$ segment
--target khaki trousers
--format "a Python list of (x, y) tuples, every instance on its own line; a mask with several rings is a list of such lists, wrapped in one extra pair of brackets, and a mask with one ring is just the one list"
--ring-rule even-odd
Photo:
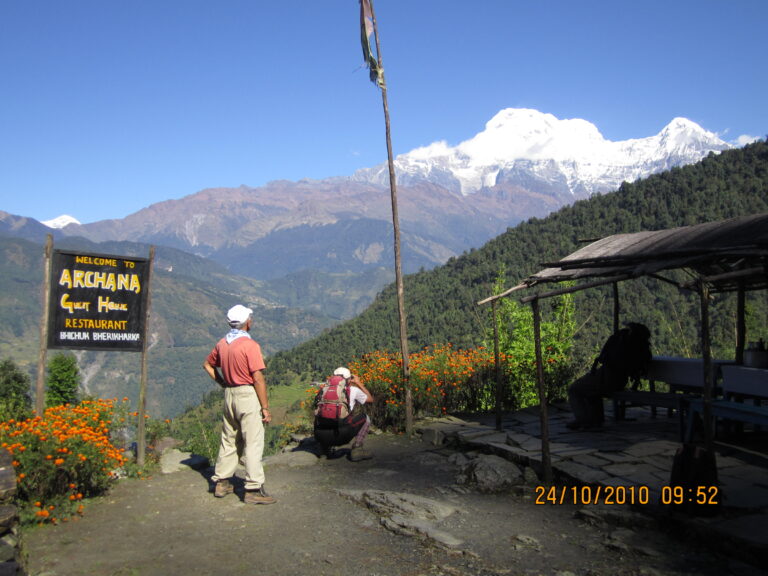
[(253, 386), (248, 385), (224, 388), (224, 411), (220, 445), (213, 478), (214, 482), (231, 478), (235, 473), (239, 459), (238, 450), (238, 432), (241, 436), (243, 446), (242, 459), (245, 469), (245, 490), (256, 490), (264, 484), (265, 476), (262, 461), (265, 434), (261, 414), (261, 406)]

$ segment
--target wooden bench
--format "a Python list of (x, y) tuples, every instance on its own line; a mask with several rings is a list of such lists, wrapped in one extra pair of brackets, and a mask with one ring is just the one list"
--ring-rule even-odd
[[(672, 392), (664, 393), (652, 391), (630, 390), (624, 390), (613, 393), (612, 397), (614, 416), (615, 420), (622, 420), (626, 419), (626, 408), (629, 406), (651, 406), (652, 410), (652, 416), (656, 417), (656, 407), (667, 408), (669, 416), (676, 410), (681, 415), (687, 401), (697, 397), (692, 395)], [(684, 423), (682, 419), (680, 421), (680, 433), (682, 438), (684, 431)]]
[(758, 405), (763, 401), (768, 401), (768, 369), (764, 369), (737, 365), (722, 366), (723, 382), (723, 396), (728, 399), (734, 400), (751, 400)]
[[(624, 390), (614, 393), (612, 397), (615, 420), (626, 419), (626, 408), (632, 406), (651, 406), (652, 417), (656, 417), (656, 408), (666, 408), (670, 417), (675, 410), (680, 411), (682, 402), (699, 396), (703, 389), (703, 359), (698, 359), (662, 356), (655, 356), (649, 365), (646, 377), (649, 387), (648, 391), (637, 390), (637, 384), (630, 390)], [(729, 362), (721, 360), (712, 360), (712, 383), (717, 383), (720, 377), (720, 367)], [(668, 385), (670, 392), (656, 392), (656, 382), (662, 382)], [(720, 389), (715, 387), (712, 394), (718, 394)]]
[[(755, 406), (759, 406), (768, 403), (768, 369), (741, 365), (722, 366), (723, 383), (722, 381), (723, 396), (725, 399), (745, 404), (749, 402)], [(741, 424), (736, 424), (733, 428), (741, 430)], [(756, 425), (760, 424), (751, 422)]]
[[(723, 420), (754, 424), (758, 426), (768, 426), (768, 406), (754, 405), (736, 401), (723, 399), (715, 399), (710, 402), (711, 416), (716, 422), (718, 418)], [(704, 404), (703, 399), (691, 399), (686, 401), (681, 410), (687, 414), (686, 419), (687, 423), (684, 436), (684, 442), (690, 442), (693, 438), (697, 415), (703, 416)]]
[(679, 410), (683, 399), (694, 397), (690, 395), (671, 392), (665, 393), (653, 391), (635, 390), (624, 390), (613, 393), (611, 398), (614, 405), (614, 417), (618, 420), (625, 419), (625, 411), (628, 406), (646, 406), (666, 408), (672, 410)]

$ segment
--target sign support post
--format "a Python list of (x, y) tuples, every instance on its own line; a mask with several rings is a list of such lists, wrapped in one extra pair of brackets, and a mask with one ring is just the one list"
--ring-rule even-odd
[(50, 283), (51, 267), (51, 258), (53, 247), (53, 238), (51, 234), (47, 234), (44, 252), (42, 308), (42, 316), (40, 328), (40, 346), (38, 357), (36, 389), (35, 408), (36, 415), (41, 417), (43, 415), (45, 406), (45, 377), (49, 316)]

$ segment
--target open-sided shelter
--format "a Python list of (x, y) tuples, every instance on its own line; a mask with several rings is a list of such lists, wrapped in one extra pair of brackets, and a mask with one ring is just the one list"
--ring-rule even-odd
[[(712, 293), (737, 291), (738, 321), (735, 360), (741, 364), (745, 344), (744, 292), (768, 288), (768, 213), (661, 230), (612, 235), (589, 244), (556, 262), (544, 264), (544, 268), (503, 293), (482, 300), (478, 304), (488, 304), (521, 290), (537, 290), (535, 294), (522, 297), (522, 301), (531, 303), (533, 308), (537, 361), (541, 364), (538, 303), (539, 299), (611, 284), (614, 288), (614, 329), (618, 329), (619, 317), (618, 283), (647, 275), (699, 293), (701, 305), (701, 334), (704, 365), (703, 392), (706, 448), (711, 448), (712, 436), (710, 407), (712, 387), (708, 305)], [(539, 370), (539, 394), (541, 406), (542, 456), (545, 477), (551, 479), (546, 408), (543, 392), (543, 374)], [(663, 274), (672, 270), (685, 270), (689, 279), (682, 283)], [(558, 289), (549, 285), (564, 281), (575, 281), (575, 285)]]

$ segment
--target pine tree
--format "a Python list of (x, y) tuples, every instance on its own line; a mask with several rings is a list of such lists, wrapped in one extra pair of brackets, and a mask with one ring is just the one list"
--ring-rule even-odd
[(46, 406), (49, 407), (70, 403), (76, 403), (78, 400), (78, 389), (80, 382), (80, 377), (76, 358), (72, 355), (60, 353), (53, 356), (49, 362), (48, 367), (48, 374), (46, 396)]

